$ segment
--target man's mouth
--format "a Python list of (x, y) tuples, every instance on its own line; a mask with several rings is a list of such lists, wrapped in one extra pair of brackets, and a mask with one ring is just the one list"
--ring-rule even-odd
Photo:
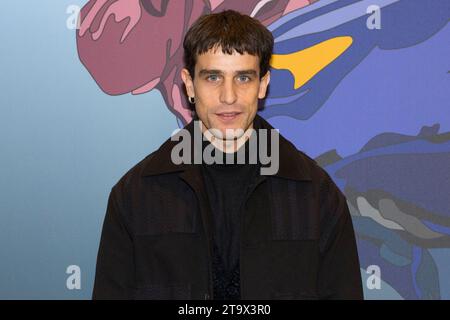
[(241, 113), (242, 112), (225, 112), (221, 113), (217, 113), (216, 115), (223, 121), (231, 121), (237, 118)]

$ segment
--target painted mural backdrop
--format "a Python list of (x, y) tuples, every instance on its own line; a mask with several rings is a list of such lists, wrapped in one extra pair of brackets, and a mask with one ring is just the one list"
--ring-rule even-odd
[(166, 103), (153, 108), (165, 108), (176, 116), (180, 128), (192, 120), (183, 91), (180, 73), (182, 66), (182, 39), (189, 26), (203, 13), (234, 9), (257, 18), (274, 34), (275, 42), (270, 90), (261, 115), (299, 148), (314, 158), (332, 177), (347, 197), (356, 233), (366, 298), (435, 299), (449, 296), (450, 234), (450, 28), (450, 0), (324, 0), (316, 1), (296, 0), (239, 0), (209, 1), (193, 0), (179, 1), (159, 0), (90, 0), (82, 9), (77, 41), (79, 59), (100, 88), (108, 95), (142, 94), (158, 89)]

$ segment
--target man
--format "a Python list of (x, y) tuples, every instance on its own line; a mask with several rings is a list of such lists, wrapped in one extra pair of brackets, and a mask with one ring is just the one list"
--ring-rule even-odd
[[(111, 190), (99, 248), (93, 298), (102, 299), (362, 299), (360, 271), (352, 223), (345, 198), (324, 170), (280, 135), (270, 124), (256, 114), (260, 100), (265, 97), (270, 80), (269, 63), (273, 48), (273, 38), (270, 32), (255, 19), (231, 10), (203, 16), (194, 23), (185, 36), (184, 43), (186, 69), (182, 69), (182, 78), (194, 112), (194, 121), (127, 172)], [(190, 137), (186, 148), (179, 152), (182, 138)], [(209, 154), (216, 161), (194, 161)], [(201, 137), (200, 144), (195, 138), (196, 134)], [(259, 142), (255, 150), (254, 138)]]

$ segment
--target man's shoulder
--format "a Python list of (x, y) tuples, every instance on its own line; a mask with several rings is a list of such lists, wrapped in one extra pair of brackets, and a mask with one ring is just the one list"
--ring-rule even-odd
[(289, 153), (285, 154), (292, 158), (290, 162), (299, 164), (295, 166), (295, 170), (302, 170), (304, 174), (313, 184), (329, 183), (331, 179), (327, 171), (314, 159), (302, 150), (297, 148), (292, 142), (288, 140), (280, 134), (280, 138), (284, 140), (284, 144), (288, 145)]
[(297, 149), (296, 154), (302, 162), (302, 166), (307, 166), (307, 170), (311, 179), (310, 180), (315, 198), (318, 204), (317, 208), (319, 209), (320, 220), (322, 223), (322, 236), (321, 241), (323, 247), (331, 232), (341, 218), (349, 218), (349, 213), (347, 203), (347, 199), (344, 193), (333, 179), (331, 174), (314, 159), (303, 152)]
[(303, 163), (307, 167), (309, 171), (313, 182), (319, 183), (328, 182), (332, 179), (331, 178), (327, 171), (314, 159), (312, 158), (304, 152), (300, 150), (297, 149), (299, 157), (302, 159)]
[(345, 199), (345, 196), (331, 176), (324, 167), (321, 166), (318, 161), (317, 161), (308, 155), (303, 151), (298, 149), (290, 142), (289, 142), (295, 149), (296, 162), (300, 164), (299, 168), (305, 172), (317, 193), (318, 196), (322, 201), (334, 203), (340, 200)]
[(159, 149), (158, 149), (145, 156), (145, 157), (130, 168), (119, 178), (113, 186), (112, 189), (119, 189), (123, 191), (137, 185), (140, 181), (144, 173), (144, 171), (149, 165), (153, 158), (157, 153)]

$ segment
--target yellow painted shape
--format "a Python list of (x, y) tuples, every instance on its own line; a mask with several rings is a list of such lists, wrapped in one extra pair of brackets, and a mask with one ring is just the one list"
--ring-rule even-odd
[(290, 71), (294, 78), (294, 89), (298, 89), (341, 55), (350, 47), (353, 41), (352, 37), (348, 36), (342, 36), (329, 39), (308, 48), (293, 53), (285, 54), (273, 54), (271, 58), (271, 67), (275, 69), (285, 69)]

